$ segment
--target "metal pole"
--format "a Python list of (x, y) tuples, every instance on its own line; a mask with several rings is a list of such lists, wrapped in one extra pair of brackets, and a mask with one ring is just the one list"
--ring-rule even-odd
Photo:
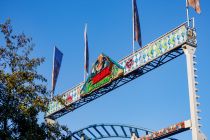
[(192, 20), (193, 28), (195, 28), (195, 18), (193, 16)]
[(84, 54), (84, 83), (86, 79), (86, 67), (87, 63), (86, 60), (87, 62), (86, 58), (87, 54), (86, 53), (86, 48), (87, 50), (86, 46), (87, 48), (86, 44), (87, 45), (86, 43), (87, 39), (86, 41), (87, 37), (86, 39), (87, 31), (87, 24), (85, 24), (84, 38), (85, 47)]
[(51, 97), (50, 98), (52, 102), (53, 96), (53, 92), (51, 90)]
[(188, 0), (186, 0), (186, 10), (187, 22), (188, 28), (190, 26), (189, 15), (189, 5)]
[(133, 29), (133, 38), (132, 43), (133, 49), (133, 53), (135, 52), (134, 39), (135, 41), (134, 37), (135, 39), (135, 34), (134, 27), (135, 29), (134, 24), (134, 0), (132, 0), (132, 15)]
[(193, 61), (193, 56), (195, 52), (196, 48), (188, 45), (185, 45), (183, 48), (183, 50), (186, 56), (187, 65), (188, 83), (189, 94), (190, 104), (190, 111), (192, 127), (191, 126), (192, 132), (192, 140), (201, 140), (200, 137), (199, 127), (198, 120), (198, 114), (196, 98), (196, 89), (195, 85), (198, 83), (195, 80), (195, 71)]
[(137, 140), (139, 138), (137, 138), (135, 133), (133, 131), (131, 134), (131, 140)]
[(54, 94), (54, 90), (52, 90), (51, 93), (51, 101), (53, 101)]
[(84, 83), (86, 79), (86, 73), (84, 69)]

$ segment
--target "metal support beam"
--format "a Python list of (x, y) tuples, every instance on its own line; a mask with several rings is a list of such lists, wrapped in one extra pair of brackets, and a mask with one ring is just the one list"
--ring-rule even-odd
[(102, 127), (103, 129), (109, 137), (111, 136), (109, 132), (107, 130), (103, 124)]
[(140, 67), (134, 71), (114, 81), (108, 85), (105, 86), (92, 93), (86, 97), (79, 100), (71, 104), (71, 107), (67, 108), (64, 108), (56, 113), (49, 116), (47, 118), (56, 119), (78, 108), (104, 95), (117, 88), (122, 86), (139, 77), (159, 67), (172, 60), (176, 58), (184, 53), (181, 47), (179, 47), (165, 54), (161, 57), (157, 58), (156, 60), (146, 64), (145, 65)]
[(45, 123), (51, 125), (55, 124), (55, 120), (49, 118), (45, 118)]
[(133, 131), (131, 135), (131, 140), (137, 140), (138, 138)]
[(112, 124), (111, 127), (116, 136), (119, 136), (116, 130)]
[(183, 50), (186, 56), (187, 66), (188, 84), (189, 95), (190, 105), (191, 125), (192, 124), (191, 128), (192, 130), (192, 140), (204, 140), (203, 134), (202, 136), (199, 126), (198, 119), (198, 113), (199, 113), (197, 108), (196, 93), (196, 88), (197, 82), (195, 80), (195, 73), (194, 62), (193, 58), (196, 48), (189, 45), (184, 45), (183, 48)]
[(121, 126), (122, 131), (125, 137), (127, 137), (127, 135), (124, 128)]

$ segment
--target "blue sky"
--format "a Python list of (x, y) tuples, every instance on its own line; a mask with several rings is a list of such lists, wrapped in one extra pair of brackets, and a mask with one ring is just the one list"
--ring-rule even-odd
[[(21, 0), (17, 1), (13, 0), (0, 0), (1, 7), (0, 10), (0, 23), (4, 22), (8, 18), (10, 18), (14, 27), (14, 31), (18, 33), (22, 32), (32, 37), (36, 46), (33, 55), (37, 57), (44, 56), (47, 61), (38, 69), (48, 80), (47, 87), (51, 89), (51, 75), (52, 67), (53, 47), (56, 45), (64, 54), (62, 65), (56, 88), (56, 94), (60, 94), (78, 84), (83, 80), (83, 56), (84, 46), (83, 33), (85, 23), (88, 23), (88, 30), (90, 57), (90, 64), (92, 64), (101, 52), (105, 53), (116, 61), (121, 59), (132, 52), (132, 39), (131, 0), (65, 0), (61, 1), (55, 0), (29, 0)], [(66, 125), (73, 131), (84, 127), (88, 125), (99, 123), (119, 123), (128, 124), (145, 127), (150, 129), (157, 130), (178, 122), (186, 120), (190, 118), (189, 111), (189, 103), (187, 83), (186, 61), (184, 54), (182, 56), (112, 92), (90, 103), (85, 106), (58, 119), (58, 122)], [(184, 22), (186, 20), (185, 7), (185, 0), (160, 0), (156, 1), (148, 0), (137, 0), (140, 18), (142, 34), (143, 46)], [(190, 8), (190, 15), (195, 17), (198, 45), (196, 53), (197, 57), (198, 80), (199, 84), (198, 86), (201, 105), (199, 108), (203, 112), (199, 115), (203, 118), (201, 122), (203, 132), (210, 138), (210, 109), (209, 111), (210, 101), (210, 65), (208, 56), (210, 51), (209, 43), (210, 29), (210, 10), (206, 7), (210, 5), (208, 0), (201, 0), (201, 8), (202, 12), (200, 15), (196, 14), (192, 8)], [(174, 137), (182, 139), (191, 139), (191, 130), (175, 136)]]

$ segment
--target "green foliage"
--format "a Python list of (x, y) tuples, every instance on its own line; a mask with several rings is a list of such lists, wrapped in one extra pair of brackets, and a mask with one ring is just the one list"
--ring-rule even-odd
[(40, 124), (38, 122), (38, 117), (39, 113), (43, 113), (47, 111), (47, 106), (49, 94), (47, 90), (45, 85), (47, 80), (43, 76), (37, 72), (37, 68), (44, 62), (44, 58), (31, 58), (31, 54), (35, 45), (32, 42), (32, 38), (27, 37), (24, 33), (19, 34), (14, 36), (13, 32), (12, 27), (9, 20), (5, 21), (7, 22), (0, 24), (0, 32), (1, 30), (0, 39), (0, 53), (0, 139), (60, 139), (64, 139), (68, 132), (67, 128), (57, 124), (49, 125), (44, 122)]

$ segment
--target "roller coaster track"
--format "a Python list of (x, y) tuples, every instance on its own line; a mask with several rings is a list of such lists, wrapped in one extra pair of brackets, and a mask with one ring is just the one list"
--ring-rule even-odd
[(148, 134), (154, 132), (150, 130), (145, 128), (139, 128), (134, 126), (119, 124), (94, 124), (96, 125), (91, 125), (87, 127), (81, 129), (72, 133), (69, 138), (70, 138), (71, 136), (72, 140), (80, 140), (82, 136), (83, 137), (86, 139), (97, 140), (97, 139), (110, 138), (131, 138), (133, 132), (136, 133), (137, 136), (139, 136), (139, 134), (143, 134), (143, 133), (147, 135)]
[[(132, 126), (131, 125), (117, 124), (99, 124), (91, 125), (87, 127), (81, 129), (70, 134), (70, 136), (66, 139), (77, 140), (82, 140), (80, 139), (87, 140), (95, 140), (109, 138), (126, 138), (130, 139), (133, 136), (140, 139), (142, 138), (142, 139), (146, 138), (146, 136), (150, 137), (150, 140), (158, 140), (164, 138), (166, 138), (170, 140), (179, 140), (174, 138), (168, 138), (171, 136), (178, 133), (189, 130), (190, 128), (191, 127), (186, 125), (181, 128), (182, 127), (177, 127), (181, 124), (186, 124), (190, 121), (184, 121), (186, 122), (182, 122), (175, 125), (168, 127), (168, 131), (167, 132), (167, 127), (164, 131), (164, 129), (162, 129), (163, 134), (157, 131), (156, 132), (145, 128)], [(173, 132), (172, 129), (173, 126), (174, 126)], [(169, 132), (170, 131), (171, 129), (171, 132)]]

